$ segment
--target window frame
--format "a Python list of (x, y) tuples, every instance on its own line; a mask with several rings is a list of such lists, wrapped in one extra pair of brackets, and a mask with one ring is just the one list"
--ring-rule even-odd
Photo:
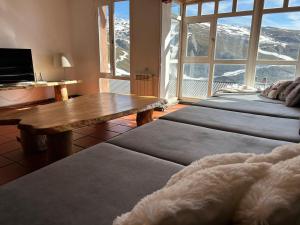
[[(289, 0), (284, 0), (283, 8), (264, 9), (264, 0), (254, 0), (253, 10), (241, 11), (237, 11), (237, 6), (238, 0), (232, 0), (232, 12), (222, 13), (218, 13), (219, 0), (203, 0), (203, 2), (208, 2), (215, 1), (215, 12), (211, 15), (201, 15), (202, 1), (199, 1), (198, 6), (198, 15), (185, 17), (186, 10), (186, 6), (193, 3), (187, 3), (183, 5), (182, 22), (183, 20), (182, 27), (181, 58), (181, 70), (179, 86), (179, 99), (188, 100), (195, 100), (195, 98), (187, 98), (182, 96), (183, 66), (186, 63), (209, 63), (211, 66), (209, 73), (208, 90), (207, 97), (212, 95), (214, 75), (214, 66), (218, 64), (225, 64), (246, 65), (245, 81), (245, 85), (255, 87), (256, 71), (256, 66), (261, 64), (272, 65), (296, 65), (296, 70), (295, 77), (300, 76), (300, 52), (299, 55), (298, 60), (293, 61), (273, 60), (260, 60), (257, 58), (262, 21), (262, 16), (266, 14), (290, 12), (300, 12), (300, 6), (289, 6)], [(251, 29), (250, 34), (248, 56), (246, 60), (231, 60), (233, 59), (225, 60), (215, 59), (217, 31), (217, 23), (218, 19), (229, 17), (237, 17), (240, 16), (252, 16)], [(186, 55), (187, 37), (187, 25), (193, 23), (200, 23), (203, 22), (211, 22), (211, 39), (209, 45), (214, 45), (208, 48), (212, 51), (208, 57), (189, 57)]]
[[(101, 61), (102, 59), (101, 48), (107, 48), (107, 46), (102, 46), (100, 45), (104, 43), (101, 40), (101, 35), (100, 22), (99, 11), (98, 14), (98, 24), (99, 46), (99, 52), (100, 60), (99, 58), (100, 66), (100, 78), (108, 79), (127, 80), (131, 80), (131, 53), (130, 56), (130, 68), (129, 75), (121, 74), (123, 75), (116, 75), (116, 56), (115, 33), (114, 25), (115, 17), (115, 7), (114, 3), (116, 2), (129, 1), (129, 25), (130, 41), (131, 39), (131, 0), (98, 0), (98, 10), (100, 10), (102, 6), (106, 6), (108, 7), (109, 17), (108, 19), (109, 23), (109, 33), (108, 31), (109, 36), (110, 52), (109, 50), (110, 62), (110, 72), (102, 72), (101, 69)], [(131, 50), (131, 42), (130, 44), (130, 52)]]

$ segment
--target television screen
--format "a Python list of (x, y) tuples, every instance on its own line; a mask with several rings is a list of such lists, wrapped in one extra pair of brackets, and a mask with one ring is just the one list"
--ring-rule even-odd
[(32, 58), (31, 50), (29, 49), (8, 49), (0, 48), (0, 83), (3, 84), (17, 83), (22, 82), (35, 81), (34, 74)]

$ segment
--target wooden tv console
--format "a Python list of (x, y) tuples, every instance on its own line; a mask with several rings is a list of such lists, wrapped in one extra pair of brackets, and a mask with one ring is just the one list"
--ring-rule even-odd
[(21, 89), (30, 89), (35, 88), (50, 87), (54, 87), (55, 99), (57, 101), (64, 101), (68, 100), (68, 94), (67, 85), (79, 84), (83, 81), (77, 80), (66, 80), (64, 81), (59, 81), (43, 82), (45, 81), (39, 82), (28, 82), (17, 84), (11, 85), (7, 84), (3, 85), (0, 84), (0, 91), (14, 90)]

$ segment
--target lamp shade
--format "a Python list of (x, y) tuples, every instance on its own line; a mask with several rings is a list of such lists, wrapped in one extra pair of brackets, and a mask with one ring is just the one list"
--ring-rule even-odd
[(54, 58), (54, 65), (57, 67), (66, 68), (70, 68), (74, 66), (73, 63), (72, 57), (69, 55), (61, 53), (57, 54)]

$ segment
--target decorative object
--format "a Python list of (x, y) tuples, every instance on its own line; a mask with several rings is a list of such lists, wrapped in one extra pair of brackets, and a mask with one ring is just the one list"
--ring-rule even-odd
[(60, 67), (64, 69), (64, 74), (66, 77), (66, 70), (67, 68), (71, 68), (74, 67), (72, 56), (67, 54), (61, 53), (60, 53), (54, 56), (54, 64), (56, 67)]
[(295, 107), (300, 105), (300, 84), (298, 84), (289, 94), (286, 98), (286, 105), (289, 107)]

